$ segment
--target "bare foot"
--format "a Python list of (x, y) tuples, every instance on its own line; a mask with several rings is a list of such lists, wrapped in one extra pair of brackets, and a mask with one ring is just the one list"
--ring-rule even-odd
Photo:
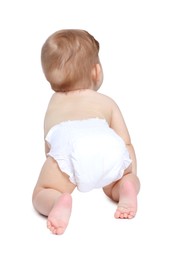
[(60, 196), (49, 214), (47, 222), (47, 226), (51, 231), (54, 234), (58, 234), (56, 235), (63, 234), (68, 224), (71, 213), (72, 205), (72, 198), (70, 194), (66, 193)]
[(136, 213), (137, 209), (137, 192), (135, 189), (135, 185), (130, 181), (126, 181), (120, 188), (120, 197), (117, 209), (114, 216), (116, 217), (114, 218), (129, 219), (130, 219), (134, 217)]

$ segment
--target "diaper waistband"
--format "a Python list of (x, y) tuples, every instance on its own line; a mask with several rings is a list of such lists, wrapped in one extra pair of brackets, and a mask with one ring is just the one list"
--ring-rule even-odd
[(103, 127), (107, 126), (108, 128), (109, 126), (106, 120), (102, 118), (90, 118), (86, 119), (78, 120), (73, 120), (63, 121), (55, 125), (51, 128), (47, 134), (46, 138), (44, 139), (48, 139), (47, 138), (52, 132), (56, 130), (56, 128), (61, 128), (61, 127), (65, 129), (65, 128), (69, 129), (72, 128), (76, 129), (76, 128), (80, 129), (81, 127), (81, 125), (84, 129), (86, 128), (90, 128)]

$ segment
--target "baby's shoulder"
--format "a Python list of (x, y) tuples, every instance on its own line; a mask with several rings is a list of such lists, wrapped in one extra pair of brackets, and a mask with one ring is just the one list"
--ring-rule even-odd
[(98, 95), (101, 100), (102, 98), (102, 102), (103, 100), (104, 102), (109, 104), (113, 106), (117, 104), (116, 103), (113, 98), (105, 94), (97, 92), (97, 96)]
[(49, 104), (50, 105), (60, 101), (62, 99), (62, 95), (60, 93), (56, 92), (50, 97)]

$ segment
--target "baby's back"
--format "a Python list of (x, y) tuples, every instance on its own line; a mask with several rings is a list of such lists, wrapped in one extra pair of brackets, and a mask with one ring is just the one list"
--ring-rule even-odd
[(65, 121), (72, 120), (79, 120), (91, 118), (101, 118), (106, 120), (110, 124), (111, 119), (111, 115), (114, 103), (113, 100), (106, 96), (90, 89), (82, 90), (73, 91), (66, 93), (55, 93), (52, 97), (48, 106), (47, 111), (45, 117), (45, 136), (51, 128), (55, 125)]

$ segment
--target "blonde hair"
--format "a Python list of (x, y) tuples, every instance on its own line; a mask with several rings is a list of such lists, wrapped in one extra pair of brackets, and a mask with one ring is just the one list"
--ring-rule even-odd
[(92, 85), (92, 69), (99, 61), (98, 52), (99, 54), (99, 44), (97, 40), (91, 35), (87, 31), (74, 29), (70, 29), (66, 30), (61, 30), (56, 32), (49, 37), (45, 42), (42, 48), (41, 54), (41, 58), (42, 66), (46, 79), (50, 82), (51, 86), (54, 91), (59, 92), (73, 90), (76, 86), (80, 86), (80, 88), (88, 88), (91, 83)]

